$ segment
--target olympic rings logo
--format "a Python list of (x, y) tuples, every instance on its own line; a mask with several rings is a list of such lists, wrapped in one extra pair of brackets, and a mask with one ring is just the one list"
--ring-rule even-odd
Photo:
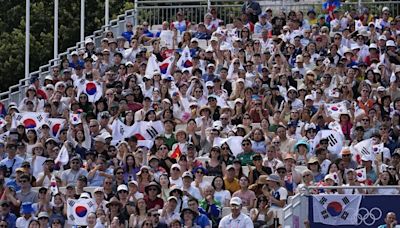
[(366, 208), (360, 208), (358, 212), (357, 219), (358, 217), (358, 225), (364, 224), (367, 226), (372, 226), (375, 222), (381, 218), (383, 213), (382, 212), (380, 208), (374, 207), (369, 210)]

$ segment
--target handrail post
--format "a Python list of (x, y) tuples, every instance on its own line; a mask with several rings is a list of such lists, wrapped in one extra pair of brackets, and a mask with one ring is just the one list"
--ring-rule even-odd
[(134, 0), (134, 24), (137, 25), (138, 25), (138, 17), (139, 13), (138, 8), (138, 0)]
[(105, 0), (105, 21), (106, 31), (108, 31), (108, 27), (107, 27), (109, 23), (109, 0)]
[(29, 64), (30, 46), (30, 0), (26, 0), (26, 17), (25, 22), (26, 20), (25, 29), (25, 79), (28, 79), (29, 77)]
[(58, 52), (58, 14), (59, 4), (59, 0), (54, 0), (54, 43), (53, 58), (57, 58)]
[(207, 0), (207, 12), (210, 12), (211, 10), (211, 0)]
[[(80, 17), (80, 41), (83, 42), (84, 40), (84, 33), (85, 27), (84, 29), (85, 23), (85, 0), (81, 0)], [(81, 47), (84, 47), (84, 43), (83, 44), (82, 42)]]

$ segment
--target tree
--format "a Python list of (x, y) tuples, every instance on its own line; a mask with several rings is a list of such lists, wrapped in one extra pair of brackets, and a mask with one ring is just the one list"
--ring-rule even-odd
[[(0, 78), (2, 83), (0, 85), (0, 91), (7, 91), (10, 86), (17, 84), (20, 79), (24, 78), (25, 32), (25, 1), (4, 0), (0, 2), (3, 9), (8, 9), (0, 11)], [(54, 2), (46, 0), (31, 0), (30, 35), (30, 72), (38, 70), (41, 65), (46, 65), (53, 56), (53, 33), (54, 29), (53, 24)], [(63, 52), (68, 48), (75, 45), (80, 39), (80, 0), (71, 0), (67, 1), (59, 1), (59, 53)], [(104, 24), (104, 0), (86, 0), (85, 9), (86, 18), (85, 23), (85, 35), (90, 35)], [(126, 10), (132, 7), (132, 3), (115, 0), (110, 0), (110, 18), (115, 18)]]

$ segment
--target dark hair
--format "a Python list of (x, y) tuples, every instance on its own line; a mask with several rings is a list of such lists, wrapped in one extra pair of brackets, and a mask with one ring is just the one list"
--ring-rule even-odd
[(227, 190), (225, 188), (225, 184), (222, 176), (215, 176), (212, 181), (211, 186), (215, 189), (216, 189), (215, 182), (217, 178), (221, 178), (222, 180), (222, 188), (220, 189), (225, 190)]
[[(188, 200), (188, 203), (192, 201), (197, 203), (198, 205), (199, 203), (199, 202), (196, 198), (192, 197), (191, 196)], [(214, 179), (215, 179), (215, 178), (214, 177)]]

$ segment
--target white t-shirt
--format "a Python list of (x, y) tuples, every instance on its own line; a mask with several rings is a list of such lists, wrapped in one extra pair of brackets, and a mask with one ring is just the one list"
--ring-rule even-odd
[(222, 207), (223, 207), (227, 204), (224, 202), (229, 202), (231, 198), (231, 195), (229, 191), (227, 190), (223, 190), (219, 191), (215, 191), (214, 196), (215, 199), (220, 202)]
[(169, 181), (170, 179), (170, 185), (172, 186), (174, 185), (178, 187), (178, 188), (182, 188), (183, 184), (182, 178), (180, 176), (177, 180), (173, 180), (170, 176)]
[(236, 219), (232, 218), (232, 214), (230, 214), (222, 218), (218, 227), (221, 228), (253, 228), (254, 226), (254, 225), (250, 217), (242, 213), (240, 213), (240, 214)]

